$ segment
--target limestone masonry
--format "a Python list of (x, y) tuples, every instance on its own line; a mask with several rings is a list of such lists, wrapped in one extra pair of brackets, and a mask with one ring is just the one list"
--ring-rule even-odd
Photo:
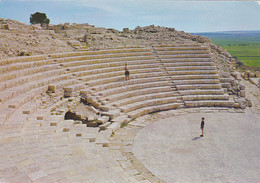
[[(122, 32), (114, 29), (99, 28), (88, 24), (69, 24), (51, 25), (44, 27), (37, 25), (28, 25), (12, 20), (0, 19), (0, 152), (0, 182), (150, 182), (164, 182), (158, 178), (152, 178), (146, 169), (131, 168), (126, 171), (124, 167), (131, 167), (125, 158), (131, 156), (126, 156), (109, 149), (110, 140), (124, 125), (148, 114), (170, 110), (186, 110), (203, 109), (233, 111), (242, 111), (253, 106), (252, 101), (246, 95), (246, 88), (240, 73), (234, 67), (235, 61), (225, 50), (211, 43), (209, 39), (169, 28), (157, 26), (137, 27), (133, 30), (125, 28)], [(127, 62), (130, 72), (130, 81), (124, 81), (124, 66)], [(254, 81), (253, 77), (248, 72), (243, 78)], [(139, 175), (144, 172), (148, 173), (142, 179)]]

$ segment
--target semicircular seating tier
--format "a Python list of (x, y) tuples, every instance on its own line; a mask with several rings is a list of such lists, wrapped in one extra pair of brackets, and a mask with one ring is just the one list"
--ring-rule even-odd
[[(104, 50), (64, 53), (26, 57), (19, 57), (5, 60), (1, 60), (1, 80), (0, 85), (1, 119), (3, 124), (17, 109), (25, 110), (22, 113), (28, 113), (32, 110), (39, 108), (40, 103), (37, 103), (37, 99), (41, 99), (42, 94), (50, 91), (62, 97), (67, 94), (79, 95), (79, 92), (84, 95), (89, 103), (101, 111), (101, 115), (108, 116), (111, 122), (116, 121), (128, 121), (149, 113), (165, 110), (187, 107), (234, 107), (234, 101), (232, 101), (226, 91), (222, 86), (210, 52), (208, 48), (197, 44), (180, 44), (178, 45), (165, 45), (155, 46), (148, 48), (141, 47), (121, 48)], [(124, 81), (124, 66), (126, 62), (130, 70), (130, 81)], [(24, 125), (19, 123), (15, 125)]]
[[(176, 45), (165, 45), (146, 47), (133, 46), (135, 47), (90, 51), (86, 51), (35, 56), (21, 57), (0, 60), (0, 96), (1, 154), (6, 157), (1, 159), (1, 167), (7, 171), (12, 170), (14, 176), (5, 174), (1, 175), (3, 181), (12, 182), (16, 178), (18, 182), (23, 179), (30, 181), (40, 180), (47, 182), (60, 180), (61, 176), (65, 181), (75, 180), (82, 181), (82, 176), (68, 176), (64, 179), (64, 170), (71, 173), (77, 171), (84, 174), (84, 181), (87, 175), (98, 182), (106, 181), (107, 177), (102, 176), (102, 169), (99, 177), (91, 177), (90, 171), (92, 170), (87, 163), (93, 158), (104, 167), (108, 166), (106, 162), (115, 161), (109, 157), (101, 157), (97, 155), (87, 158), (89, 154), (96, 152), (105, 154), (104, 150), (98, 149), (94, 144), (106, 147), (110, 135), (123, 124), (143, 115), (159, 111), (190, 107), (234, 107), (235, 104), (222, 86), (209, 49), (198, 44), (180, 44)], [(69, 106), (79, 102), (79, 96), (83, 97), (89, 105), (100, 113), (100, 128), (90, 128), (83, 123), (64, 119), (66, 110), (54, 115), (52, 112), (60, 106)], [(131, 177), (125, 174), (115, 162), (115, 167), (111, 173), (114, 182), (134, 182)], [(125, 82), (124, 73), (125, 62), (127, 63), (130, 71), (130, 80)], [(80, 165), (78, 159), (83, 160)]]

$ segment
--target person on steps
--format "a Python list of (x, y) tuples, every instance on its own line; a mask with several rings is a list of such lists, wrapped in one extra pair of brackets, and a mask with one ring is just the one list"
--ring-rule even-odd
[(205, 124), (204, 119), (206, 118), (202, 117), (201, 126), (202, 133), (201, 137), (205, 136), (204, 135), (204, 126)]
[(125, 81), (130, 80), (129, 74), (130, 76), (130, 74), (127, 63), (125, 65), (125, 69), (124, 67), (125, 71)]

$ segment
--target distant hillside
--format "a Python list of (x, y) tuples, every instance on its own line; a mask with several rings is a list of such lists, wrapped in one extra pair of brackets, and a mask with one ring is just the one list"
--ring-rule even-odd
[(232, 31), (214, 32), (194, 33), (192, 34), (197, 35), (199, 35), (210, 38), (214, 43), (219, 45), (222, 46), (226, 46), (222, 44), (219, 44), (219, 40), (220, 41), (223, 43), (222, 41), (243, 42), (260, 42), (260, 30), (258, 31)]
[(199, 35), (207, 37), (209, 37), (210, 39), (219, 38), (217, 37), (226, 38), (224, 37), (229, 38), (249, 38), (247, 39), (252, 38), (256, 38), (258, 39), (254, 41), (260, 41), (260, 30), (256, 30), (258, 31), (229, 31), (213, 32), (196, 33), (192, 33), (195, 35)]
[(256, 67), (260, 68), (260, 31), (224, 31), (222, 32), (214, 32), (198, 33), (194, 33), (194, 35), (199, 35), (207, 37), (211, 39), (213, 43), (224, 48), (226, 50), (234, 57), (239, 61), (244, 63), (246, 65), (252, 67)]

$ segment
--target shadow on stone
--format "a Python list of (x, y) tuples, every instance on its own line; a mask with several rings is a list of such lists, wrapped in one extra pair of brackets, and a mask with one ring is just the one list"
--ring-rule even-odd
[(197, 140), (201, 138), (201, 136), (197, 137), (196, 137), (191, 140)]

